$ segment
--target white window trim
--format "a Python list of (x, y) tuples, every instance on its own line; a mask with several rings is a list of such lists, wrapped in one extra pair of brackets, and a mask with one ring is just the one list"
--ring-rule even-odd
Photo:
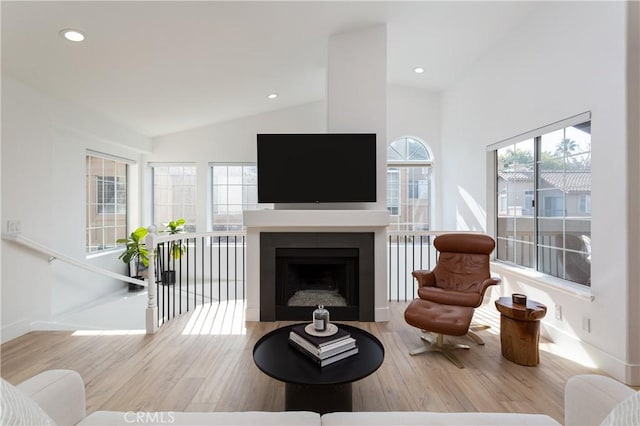
[(491, 152), (507, 146), (516, 144), (543, 134), (548, 133), (578, 124), (591, 120), (591, 112), (589, 111), (559, 121), (512, 137), (503, 140), (487, 146), (486, 151)]
[[(548, 125), (521, 134), (487, 146), (486, 151), (486, 189), (486, 200), (491, 202), (487, 205), (486, 217), (487, 221), (487, 234), (495, 236), (497, 231), (497, 223), (496, 219), (498, 214), (497, 207), (499, 201), (497, 189), (497, 165), (495, 159), (496, 152), (501, 148), (515, 144), (541, 135), (588, 121), (592, 121), (590, 111), (588, 111)], [(594, 301), (591, 289), (592, 287), (549, 275), (532, 268), (525, 267), (505, 260), (496, 259), (496, 250), (492, 254), (492, 264), (506, 269), (513, 273), (535, 278), (534, 282), (569, 294), (576, 295), (586, 300)]]
[(86, 155), (94, 157), (101, 158), (106, 160), (110, 160), (127, 164), (128, 165), (133, 165), (138, 163), (136, 161), (128, 158), (119, 156), (98, 151), (90, 149), (86, 149)]
[[(136, 161), (127, 158), (101, 152), (90, 149), (85, 149), (85, 159), (88, 156), (105, 160), (118, 162), (126, 164), (128, 166), (137, 164)], [(121, 251), (123, 248), (117, 247), (109, 248), (91, 252), (87, 252), (87, 241), (85, 235), (85, 255), (86, 259), (89, 259)], [(129, 194), (130, 188), (129, 184), (130, 180), (130, 168), (126, 167), (126, 210), (124, 214), (126, 218), (126, 225), (128, 229), (129, 223), (130, 205), (129, 203), (130, 199)], [(85, 233), (90, 228), (85, 218), (85, 227), (84, 225)], [(85, 195), (85, 209), (87, 208), (88, 202)], [(119, 214), (117, 213), (106, 213), (109, 214)], [(96, 213), (99, 214), (106, 214), (104, 213)]]

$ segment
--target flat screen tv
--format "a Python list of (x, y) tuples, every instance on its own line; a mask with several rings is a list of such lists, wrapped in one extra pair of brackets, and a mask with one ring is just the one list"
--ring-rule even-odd
[(329, 133), (327, 134), (257, 134), (257, 145), (258, 203), (309, 203), (376, 202), (376, 134), (363, 134)]

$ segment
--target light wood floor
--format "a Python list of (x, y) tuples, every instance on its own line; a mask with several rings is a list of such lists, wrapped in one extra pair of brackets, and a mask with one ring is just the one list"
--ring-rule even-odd
[[(252, 347), (261, 335), (287, 323), (282, 322), (262, 323), (244, 322), (242, 315), (244, 307), (241, 302), (229, 302), (186, 315), (170, 322), (156, 335), (112, 333), (33, 332), (1, 345), (1, 376), (13, 383), (18, 383), (44, 370), (56, 368), (73, 369), (81, 374), (86, 384), (88, 413), (98, 410), (142, 411), (158, 410), (175, 411), (244, 411), (255, 410), (280, 411), (284, 409), (284, 384), (268, 377), (257, 369), (252, 360)], [(471, 350), (457, 351), (466, 368), (458, 369), (441, 355), (434, 353), (409, 357), (408, 351), (421, 345), (419, 339), (420, 331), (407, 325), (402, 318), (407, 303), (391, 303), (392, 320), (385, 323), (353, 323), (379, 337), (386, 349), (385, 359), (378, 371), (353, 385), (354, 411), (394, 411), (423, 410), (449, 412), (453, 411), (524, 412), (547, 414), (563, 422), (563, 391), (566, 380), (573, 375), (599, 372), (552, 353), (553, 343), (541, 343), (541, 364), (536, 367), (519, 366), (504, 359), (500, 351), (498, 315), (490, 305), (478, 311), (475, 318), (492, 325), (492, 329), (480, 333), (487, 345), (479, 347), (466, 337), (448, 339), (471, 344)]]

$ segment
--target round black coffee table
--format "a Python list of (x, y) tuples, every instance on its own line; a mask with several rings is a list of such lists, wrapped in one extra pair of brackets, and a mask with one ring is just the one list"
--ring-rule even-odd
[(294, 324), (277, 329), (265, 335), (255, 344), (253, 352), (254, 362), (260, 370), (269, 376), (285, 383), (285, 411), (313, 411), (321, 414), (339, 411), (352, 411), (352, 383), (374, 373), (382, 363), (384, 358), (384, 347), (378, 339), (366, 331), (349, 325), (336, 324), (341, 328), (349, 332), (358, 344), (358, 354), (323, 367), (317, 365), (289, 345), (288, 340), (289, 333)]

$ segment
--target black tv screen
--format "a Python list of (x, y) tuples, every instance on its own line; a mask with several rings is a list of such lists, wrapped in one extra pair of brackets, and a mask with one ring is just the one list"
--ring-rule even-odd
[(258, 203), (313, 203), (336, 202), (376, 202), (376, 134), (330, 134), (257, 134), (257, 145)]

